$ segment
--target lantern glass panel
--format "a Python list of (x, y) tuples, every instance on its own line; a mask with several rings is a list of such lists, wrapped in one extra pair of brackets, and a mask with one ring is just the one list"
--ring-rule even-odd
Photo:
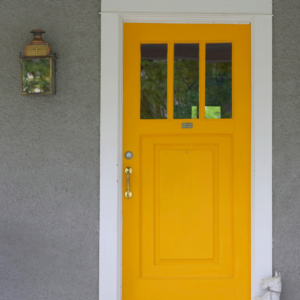
[(49, 58), (38, 58), (34, 59), (22, 59), (22, 93), (28, 94), (33, 93), (51, 93), (52, 91), (51, 83), (52, 71), (52, 60)]

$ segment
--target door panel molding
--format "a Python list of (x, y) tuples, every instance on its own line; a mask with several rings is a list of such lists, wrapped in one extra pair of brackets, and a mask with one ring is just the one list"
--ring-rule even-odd
[(260, 285), (262, 278), (271, 275), (272, 271), (272, 15), (207, 15), (185, 14), (143, 14), (101, 13), (101, 93), (100, 136), (100, 197), (99, 280), (99, 300), (121, 300), (122, 272), (122, 154), (122, 117), (123, 111), (122, 96), (123, 86), (122, 82), (123, 68), (123, 22), (138, 22), (193, 23), (244, 24), (251, 24), (251, 40), (252, 44), (251, 63), (252, 80), (251, 137), (251, 253), (251, 289), (252, 297), (262, 293)]
[[(141, 158), (144, 154), (144, 149), (148, 149), (148, 160), (142, 160), (141, 169), (152, 170), (152, 172), (147, 172), (147, 177), (145, 181), (149, 182), (150, 189), (141, 192), (141, 197), (154, 198), (156, 204), (153, 208), (151, 200), (146, 202), (151, 204), (141, 208), (141, 216), (140, 216), (142, 232), (141, 237), (141, 246), (148, 251), (139, 251), (144, 254), (141, 269), (141, 278), (180, 278), (201, 279), (214, 278), (233, 278), (233, 248), (229, 247), (220, 254), (219, 247), (226, 242), (231, 241), (227, 244), (232, 245), (233, 232), (224, 230), (227, 227), (232, 227), (233, 219), (232, 202), (224, 202), (219, 195), (218, 191), (215, 191), (212, 201), (214, 204), (212, 213), (213, 229), (214, 233), (213, 237), (211, 253), (210, 257), (195, 257), (189, 262), (190, 259), (178, 258), (172, 259), (169, 257), (165, 259), (159, 257), (159, 241), (155, 241), (156, 248), (147, 247), (159, 234), (158, 218), (156, 216), (159, 212), (159, 201), (160, 201), (158, 177), (153, 174), (159, 174), (159, 172), (154, 172), (154, 168), (159, 169), (164, 172), (163, 166), (158, 166), (162, 161), (160, 158), (161, 152), (170, 150), (173, 152), (177, 150), (204, 151), (211, 157), (211, 162), (214, 175), (213, 180), (214, 186), (218, 188), (218, 182), (220, 177), (232, 176), (232, 163), (231, 159), (232, 151), (232, 137), (228, 136), (184, 137), (163, 137), (147, 136), (141, 138)], [(219, 220), (218, 216), (219, 206), (225, 211), (226, 216), (223, 220), (222, 226), (218, 226)], [(226, 165), (225, 171), (219, 171), (219, 164)], [(223, 186), (227, 193), (232, 193), (231, 187)], [(164, 157), (168, 159), (172, 159), (171, 154), (165, 153)], [(222, 238), (219, 245), (218, 235), (222, 235)], [(154, 233), (151, 235), (151, 228), (155, 228)], [(155, 191), (152, 192), (152, 186), (156, 186)], [(168, 272), (163, 276), (161, 275), (162, 271)], [(180, 266), (185, 265), (184, 271)], [(206, 158), (206, 163), (210, 161)], [(150, 150), (153, 154), (149, 155)], [(209, 271), (210, 275), (205, 274)], [(152, 195), (156, 192), (156, 196)]]

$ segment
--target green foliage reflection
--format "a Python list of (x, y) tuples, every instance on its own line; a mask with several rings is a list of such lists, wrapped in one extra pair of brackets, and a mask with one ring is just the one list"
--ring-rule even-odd
[(187, 119), (192, 118), (192, 107), (197, 107), (197, 119), (199, 116), (199, 108), (198, 110), (199, 103), (199, 60), (181, 59), (174, 59), (174, 119)]
[(167, 119), (167, 60), (152, 60), (142, 59), (141, 64), (141, 119)]
[(208, 119), (219, 119), (221, 116), (221, 108), (218, 106), (205, 106), (205, 118)]
[(23, 92), (28, 93), (37, 93), (50, 92), (50, 59), (32, 59), (30, 60), (23, 60), (22, 62), (23, 66), (22, 70)]
[(207, 62), (206, 65), (206, 99), (205, 106), (221, 106), (221, 118), (232, 118), (232, 62), (212, 62), (214, 63)]

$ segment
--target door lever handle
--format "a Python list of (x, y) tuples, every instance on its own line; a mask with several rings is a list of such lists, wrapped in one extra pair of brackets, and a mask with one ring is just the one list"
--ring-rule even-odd
[(132, 196), (132, 192), (130, 190), (130, 176), (132, 173), (132, 168), (128, 167), (126, 167), (125, 170), (126, 178), (127, 186), (127, 190), (125, 192), (125, 198), (130, 199)]

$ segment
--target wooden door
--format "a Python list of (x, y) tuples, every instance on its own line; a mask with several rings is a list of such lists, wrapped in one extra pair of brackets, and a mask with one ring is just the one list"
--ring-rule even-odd
[[(250, 265), (251, 261), (250, 244), (250, 230), (251, 114), (250, 25), (159, 24), (129, 24), (124, 24), (123, 151), (133, 155), (123, 159), (123, 170), (127, 167), (132, 168), (129, 186), (132, 198), (123, 197), (123, 300), (228, 300), (237, 299), (250, 300)], [(125, 172), (123, 178), (123, 196), (127, 188)]]

